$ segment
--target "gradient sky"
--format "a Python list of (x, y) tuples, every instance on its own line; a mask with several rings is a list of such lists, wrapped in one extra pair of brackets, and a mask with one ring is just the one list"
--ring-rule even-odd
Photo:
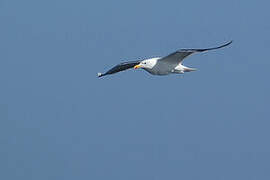
[[(54, 0), (0, 0), (0, 84), (0, 180), (56, 180), (63, 179), (67, 180), (80, 179), (105, 180), (111, 179), (120, 180), (177, 180), (181, 179), (190, 180), (240, 180), (270, 180), (270, 134), (269, 127), (270, 87), (269, 78), (270, 22), (269, 1), (210, 0), (198, 1), (191, 0), (173, 1), (152, 1)], [(184, 65), (198, 68), (198, 71), (181, 75), (153, 76), (142, 70), (132, 70), (98, 79), (96, 73), (105, 71), (120, 62), (158, 56), (164, 56), (180, 48), (205, 48), (219, 45), (234, 39), (233, 44), (223, 49), (194, 55), (185, 60)]]

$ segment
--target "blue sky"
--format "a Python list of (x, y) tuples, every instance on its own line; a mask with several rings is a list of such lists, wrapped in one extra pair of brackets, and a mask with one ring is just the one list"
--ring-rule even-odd
[[(121, 180), (150, 179), (222, 180), (229, 179), (266, 180), (270, 178), (269, 163), (270, 159), (269, 128), (270, 85), (269, 80), (270, 17), (268, 1), (215, 1), (211, 0), (199, 1), (114, 1), (56, 0), (38, 1), (0, 0), (0, 18), (1, 22), (0, 35), (0, 83), (0, 120), (0, 179), (40, 179), (94, 179), (98, 180), (113, 179)], [(198, 71), (181, 75), (153, 76), (142, 70), (131, 70), (99, 79), (95, 76), (97, 72), (103, 72), (120, 62), (158, 56), (164, 56), (180, 48), (203, 48), (219, 45), (233, 39), (231, 46), (219, 50), (194, 55), (185, 60), (184, 65), (198, 68)]]

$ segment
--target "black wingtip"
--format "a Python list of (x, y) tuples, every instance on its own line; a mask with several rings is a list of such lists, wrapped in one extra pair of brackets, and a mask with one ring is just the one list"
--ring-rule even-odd
[(199, 53), (200, 52), (211, 50), (219, 49), (225, 47), (229, 45), (234, 41), (232, 40), (227, 43), (217, 47), (210, 48), (202, 49), (198, 49)]
[(216, 49), (225, 47), (229, 45), (234, 41), (232, 40), (227, 43), (216, 48)]
[(97, 73), (98, 78), (102, 77), (103, 76), (105, 75), (101, 73)]
[(231, 41), (230, 41), (227, 43), (222, 46), (224, 47), (230, 45), (233, 41), (232, 39)]

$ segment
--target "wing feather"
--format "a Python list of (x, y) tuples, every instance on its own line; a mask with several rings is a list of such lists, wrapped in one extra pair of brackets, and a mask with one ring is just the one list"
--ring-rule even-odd
[(201, 49), (181, 49), (164, 57), (159, 60), (162, 61), (166, 61), (170, 63), (174, 63), (177, 64), (181, 63), (184, 59), (185, 58), (192, 54), (196, 52), (201, 52), (217, 49), (222, 48), (231, 44), (233, 42), (231, 41), (223, 45), (217, 47)]
[(124, 62), (117, 65), (112, 68), (105, 73), (104, 74), (100, 73), (98, 73), (98, 77), (102, 77), (103, 76), (112, 74), (117, 73), (121, 71), (122, 71), (132, 68), (136, 65), (137, 65), (142, 61), (130, 61), (128, 62)]

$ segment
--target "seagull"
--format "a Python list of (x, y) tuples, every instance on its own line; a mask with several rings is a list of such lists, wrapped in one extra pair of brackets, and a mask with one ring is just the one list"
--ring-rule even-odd
[(201, 49), (181, 49), (168, 55), (164, 57), (158, 57), (147, 59), (134, 61), (124, 62), (117, 65), (112, 68), (105, 73), (104, 74), (100, 73), (98, 73), (98, 77), (109, 75), (132, 68), (137, 69), (141, 68), (153, 75), (161, 75), (178, 74), (182, 74), (186, 72), (189, 72), (197, 70), (194, 68), (187, 67), (182, 64), (183, 60), (190, 55), (197, 52), (201, 52), (218, 49), (225, 47), (231, 44), (233, 42), (231, 41), (227, 43), (220, 46), (216, 47)]

